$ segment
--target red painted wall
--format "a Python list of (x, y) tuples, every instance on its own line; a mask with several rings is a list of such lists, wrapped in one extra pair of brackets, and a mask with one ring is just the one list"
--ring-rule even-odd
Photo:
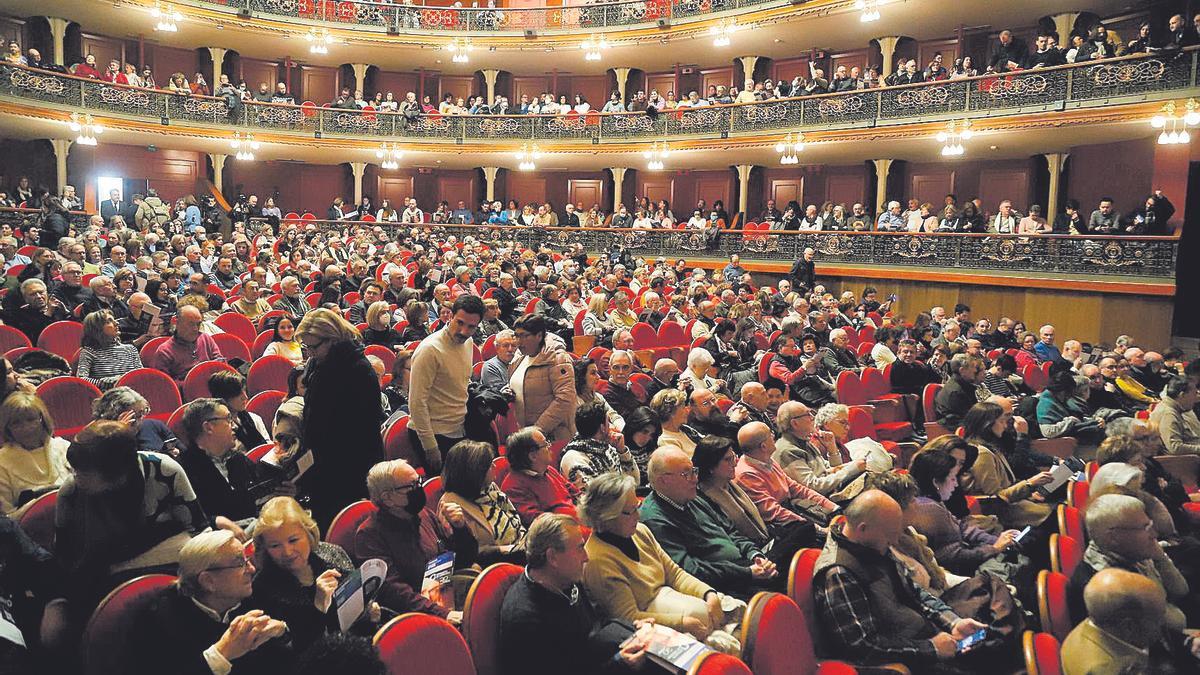
[(287, 162), (266, 162), (260, 161), (245, 163), (230, 158), (225, 165), (223, 188), (228, 199), (240, 193), (259, 195), (261, 204), (268, 195), (278, 194), (277, 204), (286, 212), (308, 210), (322, 217), (335, 196), (340, 195), (347, 201), (353, 200), (353, 180), (347, 165), (321, 165)]
[[(1072, 149), (1068, 164), (1068, 173), (1065, 196), (1078, 199), (1086, 213), (1095, 208), (1102, 196), (1109, 196), (1114, 199), (1116, 208), (1123, 212), (1131, 210), (1137, 202), (1151, 192), (1155, 168), (1155, 151), (1157, 146), (1153, 138), (1139, 140), (1077, 147)], [(1182, 202), (1176, 200), (1177, 193), (1167, 195), (1178, 205)]]
[[(95, 147), (73, 146), (68, 157), (68, 181), (88, 199), (87, 209), (96, 208), (95, 193), (95, 180), (101, 176), (116, 176), (128, 179), (149, 181), (149, 186), (157, 190), (161, 197), (172, 200), (190, 194), (199, 194), (207, 177), (207, 158), (204, 152), (160, 149), (151, 153), (145, 146), (124, 146), (103, 143)], [(46, 145), (52, 172), (53, 156)]]

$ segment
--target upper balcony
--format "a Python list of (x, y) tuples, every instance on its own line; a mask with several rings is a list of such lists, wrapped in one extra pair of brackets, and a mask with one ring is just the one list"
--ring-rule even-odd
[(589, 113), (585, 115), (423, 115), (410, 120), (399, 114), (378, 111), (333, 109), (308, 102), (298, 106), (247, 102), (230, 109), (225, 100), (129, 87), (4, 64), (0, 69), (0, 97), (27, 110), (42, 109), (44, 118), (62, 118), (70, 111), (89, 112), (101, 118), (150, 121), (157, 125), (267, 132), (278, 141), (340, 138), (374, 142), (395, 140), (436, 150), (439, 146), (483, 146), (483, 151), (505, 149), (488, 146), (497, 141), (523, 142), (540, 141), (568, 152), (592, 146), (651, 140), (712, 140), (769, 138), (769, 144), (784, 131), (822, 132), (879, 128), (917, 123), (1047, 113), (1197, 96), (1198, 50), (1180, 53), (1141, 55), (1010, 74), (743, 104), (709, 106), (660, 112), (656, 117), (641, 113)]

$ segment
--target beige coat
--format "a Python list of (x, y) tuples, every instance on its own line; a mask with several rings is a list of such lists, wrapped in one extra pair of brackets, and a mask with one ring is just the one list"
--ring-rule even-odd
[(985, 496), (998, 496), (1003, 503), (999, 517), (1004, 526), (1010, 528), (1021, 528), (1028, 525), (1036, 526), (1045, 521), (1056, 508), (1054, 504), (1034, 502), (1029, 498), (1034, 494), (1035, 488), (1029, 481), (1017, 481), (1009, 463), (1002, 453), (992, 451), (985, 446), (977, 445), (979, 454), (970, 472), (972, 478), (963, 486), (967, 494)]
[(531, 357), (523, 356), (516, 360), (510, 376), (510, 385), (515, 395), (513, 413), (520, 427), (537, 425), (551, 442), (570, 440), (575, 434), (575, 423), (574, 418), (577, 399), (574, 382), (573, 362), (557, 341), (547, 341), (542, 351)]

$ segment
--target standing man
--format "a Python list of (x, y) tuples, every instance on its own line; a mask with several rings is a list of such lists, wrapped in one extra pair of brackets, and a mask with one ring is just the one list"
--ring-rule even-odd
[(437, 475), (441, 472), (442, 455), (465, 436), (465, 422), (468, 401), (467, 386), (471, 377), (473, 349), (472, 336), (483, 318), (486, 309), (478, 296), (464, 295), (456, 299), (451, 307), (452, 316), (448, 324), (420, 343), (413, 357), (410, 385), (410, 412), (409, 433), (413, 448), (421, 455), (427, 475)]
[(788, 275), (793, 281), (797, 288), (812, 289), (815, 284), (815, 266), (814, 261), (815, 251), (810, 247), (804, 250), (803, 257), (795, 262)]

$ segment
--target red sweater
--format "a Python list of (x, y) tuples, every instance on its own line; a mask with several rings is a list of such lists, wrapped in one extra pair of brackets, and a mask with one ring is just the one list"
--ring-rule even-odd
[(528, 527), (536, 517), (543, 513), (559, 513), (576, 516), (575, 502), (581, 491), (573, 484), (567, 481), (557, 469), (549, 467), (544, 475), (535, 477), (519, 470), (513, 470), (505, 477), (501, 488), (515, 506), (524, 524)]

